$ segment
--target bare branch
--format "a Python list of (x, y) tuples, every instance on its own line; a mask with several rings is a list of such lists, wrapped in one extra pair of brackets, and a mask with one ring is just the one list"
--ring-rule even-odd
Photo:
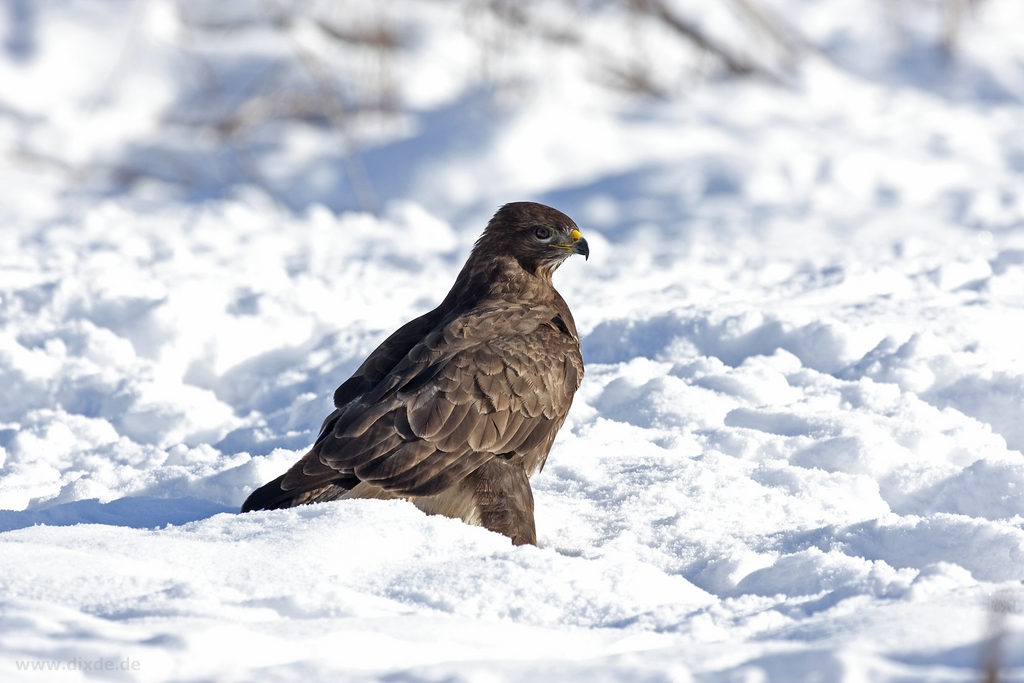
[(376, 196), (368, 175), (349, 133), (348, 116), (337, 95), (334, 84), (328, 71), (316, 56), (292, 36), (289, 25), (283, 13), (275, 11), (272, 0), (266, 0), (265, 4), (269, 6), (267, 14), (288, 38), (293, 52), (310, 77), (319, 94), (318, 102), (324, 115), (331, 123), (342, 142), (342, 157), (347, 176), (360, 208), (366, 211), (375, 212), (377, 208)]
[(721, 61), (729, 72), (738, 75), (750, 75), (755, 74), (766, 75), (774, 79), (774, 76), (755, 64), (734, 54), (728, 49), (707, 35), (700, 29), (676, 14), (661, 0), (626, 0), (630, 7), (655, 17), (702, 50), (715, 56)]

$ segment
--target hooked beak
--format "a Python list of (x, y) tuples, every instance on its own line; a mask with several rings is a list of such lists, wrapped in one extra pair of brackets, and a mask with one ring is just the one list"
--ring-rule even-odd
[(578, 254), (585, 256), (585, 260), (589, 260), (589, 246), (586, 239), (582, 237), (581, 233), (577, 229), (573, 229), (570, 236), (572, 240), (571, 253)]

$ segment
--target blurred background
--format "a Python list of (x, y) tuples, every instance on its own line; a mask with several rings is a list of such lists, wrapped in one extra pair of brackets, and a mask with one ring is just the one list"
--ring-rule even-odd
[[(27, 425), (47, 444), (75, 419), (70, 452), (87, 453), (120, 437), (161, 449), (209, 444), (226, 454), (264, 455), (279, 447), (302, 449), (315, 433), (334, 389), (387, 332), (441, 300), (486, 220), (504, 202), (532, 199), (553, 205), (575, 218), (593, 246), (589, 264), (566, 263), (557, 283), (573, 307), (588, 362), (613, 363), (667, 354), (680, 338), (734, 366), (752, 352), (771, 354), (792, 327), (808, 334), (786, 346), (817, 372), (881, 372), (866, 355), (883, 340), (895, 349), (926, 327), (968, 354), (962, 367), (1016, 366), (1017, 344), (1003, 334), (984, 334), (965, 303), (960, 317), (926, 313), (916, 296), (995, 296), (1017, 311), (1024, 215), (1024, 4), (1018, 0), (226, 0), (0, 0), (0, 376), (0, 447), (38, 469), (23, 486), (8, 476), (14, 508), (61, 490), (68, 499), (111, 494), (90, 489), (71, 466), (55, 478)], [(1013, 403), (1017, 384), (980, 383), (968, 402), (940, 393), (955, 380), (924, 369), (903, 383), (992, 424), (1017, 449), (1024, 437)], [(843, 284), (877, 270), (849, 297)], [(778, 303), (820, 287), (823, 298)], [(103, 435), (85, 438), (95, 419)]]
[[(710, 107), (699, 102), (708, 84), (755, 84), (796, 95), (808, 93), (807, 63), (825, 63), (864, 81), (963, 103), (1019, 102), (1024, 93), (1023, 32), (1016, 0), (321, 0), (229, 0), (214, 3), (197, 0), (4, 0), (0, 8), (0, 149), (6, 174), (47, 183), (61, 196), (127, 195), (149, 201), (222, 199), (241, 187), (255, 188), (278, 204), (298, 212), (317, 202), (331, 209), (379, 212), (394, 198), (412, 199), (446, 220), (488, 212), (495, 203), (526, 197), (553, 201), (606, 223), (684, 218), (689, 204), (706, 195), (744, 193), (749, 162), (721, 152), (712, 140), (678, 140), (695, 116), (735, 119), (743, 112), (721, 110), (728, 94)], [(651, 187), (650, 171), (670, 161), (680, 166), (680, 153), (699, 164), (700, 188), (677, 182), (671, 198)], [(5, 204), (55, 205), (35, 190), (20, 198), (8, 191)], [(1005, 155), (1014, 169), (1024, 169), (1024, 143), (1015, 141)], [(828, 107), (857, 96), (837, 86)], [(879, 181), (873, 191), (894, 200), (896, 189)], [(796, 97), (790, 107), (812, 106)], [(844, 136), (840, 121), (830, 131)]]

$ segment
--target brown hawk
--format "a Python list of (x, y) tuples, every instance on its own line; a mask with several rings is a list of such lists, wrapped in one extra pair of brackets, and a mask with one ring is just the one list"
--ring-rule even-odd
[(446, 515), (509, 536), (514, 544), (535, 544), (534, 501), (528, 478), (542, 467), (582, 378), (583, 366), (577, 330), (568, 306), (552, 285), (552, 274), (571, 254), (589, 255), (589, 248), (574, 222), (563, 213), (538, 203), (522, 202), (503, 205), (488, 224), (447, 296), (437, 308), (407, 323), (390, 335), (334, 393), (335, 410), (326, 418), (314, 446), (288, 472), (253, 492), (243, 504), (242, 512), (350, 498), (406, 498), (426, 513)]

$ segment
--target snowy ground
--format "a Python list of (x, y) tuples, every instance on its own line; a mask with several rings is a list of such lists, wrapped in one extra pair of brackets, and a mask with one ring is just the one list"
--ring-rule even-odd
[[(177, 122), (194, 94), (182, 58), (183, 15), (198, 3), (8, 1), (0, 35), (0, 476), (0, 676), (3, 680), (276, 681), (647, 681), (978, 680), (992, 596), (1002, 595), (1009, 614), (1001, 658), (1006, 679), (1024, 679), (1024, 359), (1024, 8), (1013, 0), (987, 0), (964, 26), (954, 58), (941, 55), (925, 17), (897, 37), (881, 3), (801, 0), (776, 5), (822, 53), (810, 52), (781, 79), (713, 79), (663, 99), (627, 97), (594, 84), (580, 54), (529, 46), (505, 63), (507, 79), (499, 89), (470, 78), (473, 44), (450, 4), (398, 3), (417, 39), (392, 66), (403, 104), (398, 115), (362, 136), (361, 162), (377, 211), (364, 213), (329, 130), (299, 122), (259, 130), (249, 175)], [(441, 300), (487, 218), (502, 202), (540, 200), (573, 215), (591, 244), (592, 259), (567, 262), (555, 278), (582, 331), (587, 375), (543, 473), (535, 478), (539, 547), (514, 548), (500, 536), (394, 502), (349, 501), (267, 513), (235, 514), (248, 491), (283, 471), (309, 445), (337, 386), (388, 332)], [(256, 25), (243, 31), (191, 37), (229, 83), (255, 70), (277, 47)], [(616, 27), (613, 15), (588, 26), (598, 38)], [(76, 671), (25, 671), (26, 665), (76, 665)]]

